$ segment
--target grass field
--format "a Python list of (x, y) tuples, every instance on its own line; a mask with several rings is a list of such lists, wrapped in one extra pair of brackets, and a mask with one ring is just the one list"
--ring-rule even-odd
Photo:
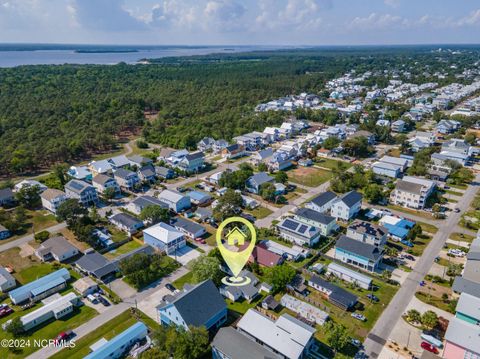
[(34, 232), (39, 232), (58, 223), (54, 215), (49, 212), (45, 210), (40, 210), (34, 211), (30, 210), (26, 210), (26, 215), (27, 219), (23, 226), (17, 229), (14, 236), (13, 235), (7, 239), (2, 240), (1, 243), (7, 243)]
[(227, 308), (230, 310), (242, 315), (245, 314), (248, 309), (254, 308), (258, 305), (261, 305), (262, 300), (264, 299), (265, 295), (260, 294), (255, 300), (250, 303), (248, 301), (244, 300), (240, 300), (236, 302), (234, 302), (226, 298)]
[(311, 187), (316, 187), (330, 180), (333, 174), (329, 171), (311, 167), (300, 167), (295, 169), (294, 169), (287, 172), (289, 181), (306, 186)]
[(417, 223), (421, 226), (423, 231), (428, 232), (434, 234), (438, 232), (438, 228), (435, 226), (431, 224), (426, 223), (418, 221)]
[(348, 162), (336, 160), (328, 158), (319, 158), (315, 159), (315, 165), (317, 165), (324, 168), (333, 169), (337, 168), (338, 164), (338, 163), (342, 163), (345, 167), (347, 169), (353, 166), (352, 165), (352, 164)]
[(430, 213), (422, 211), (420, 211), (412, 209), (404, 208), (405, 207), (389, 204), (387, 207), (393, 210), (394, 210), (408, 214), (410, 214), (418, 217), (422, 217), (428, 219), (433, 219), (433, 217)]
[(461, 197), (464, 194), (461, 192), (459, 192), (451, 190), (445, 190), (446, 193), (457, 196)]
[[(97, 312), (93, 309), (87, 306), (82, 306), (75, 309), (73, 313), (66, 317), (58, 320), (51, 320), (37, 327), (34, 332), (28, 333), (21, 337), (23, 339), (28, 339), (33, 343), (33, 340), (48, 339), (53, 339), (61, 332), (73, 329), (86, 322), (97, 315)], [(24, 358), (38, 349), (32, 344), (30, 347), (24, 347), (21, 351), (14, 353), (10, 352), (7, 348), (0, 348), (0, 358)], [(17, 316), (25, 315), (28, 311), (20, 311), (12, 314), (4, 319), (11, 319)], [(0, 338), (4, 338), (8, 339), (13, 338), (10, 334), (1, 330)], [(37, 306), (31, 309), (38, 309)]]
[(125, 330), (134, 324), (139, 320), (143, 322), (152, 329), (155, 329), (158, 325), (145, 315), (139, 311), (138, 318), (134, 317), (129, 310), (127, 310), (98, 328), (94, 331), (76, 341), (76, 346), (73, 348), (66, 348), (51, 357), (54, 359), (81, 359), (90, 353), (90, 346), (102, 338), (111, 339)]
[(470, 243), (476, 238), (472, 235), (455, 232), (456, 233), (452, 233), (449, 238), (455, 241), (469, 242)]
[(416, 292), (415, 295), (416, 298), (425, 303), (448, 312), (451, 312), (451, 310), (448, 302), (443, 301), (442, 298), (440, 298), (436, 296), (426, 294), (422, 292)]
[(258, 219), (262, 219), (273, 213), (271, 210), (265, 207), (260, 206), (252, 210), (245, 210), (244, 212), (248, 213), (254, 216)]
[(186, 283), (191, 283), (193, 284), (193, 272), (188, 272), (188, 273), (179, 278), (173, 282), (171, 283), (178, 289), (182, 289)]
[(109, 259), (112, 259), (117, 257), (123, 254), (125, 254), (142, 246), (141, 244), (134, 240), (132, 240), (128, 242), (109, 252), (103, 255)]

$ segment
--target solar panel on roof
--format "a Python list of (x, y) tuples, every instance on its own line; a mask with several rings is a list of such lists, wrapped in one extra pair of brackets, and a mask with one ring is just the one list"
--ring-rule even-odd
[(83, 185), (81, 183), (77, 182), (73, 182), (69, 185), (73, 188), (77, 190), (79, 190), (83, 188)]
[(294, 221), (287, 219), (286, 219), (283, 224), (283, 228), (284, 227), (291, 230), (296, 230), (298, 226), (298, 223)]
[(303, 233), (307, 230), (308, 226), (304, 225), (301, 225), (299, 229), (298, 230), (299, 233)]

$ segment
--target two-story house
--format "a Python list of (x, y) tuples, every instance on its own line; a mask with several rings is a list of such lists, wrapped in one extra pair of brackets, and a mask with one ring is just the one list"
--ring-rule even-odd
[(402, 179), (397, 181), (395, 189), (391, 192), (390, 201), (393, 204), (416, 209), (423, 209), (429, 196), (432, 194), (435, 188), (435, 183), (432, 181), (411, 176), (406, 176)]
[(178, 162), (177, 167), (189, 173), (194, 173), (198, 172), (202, 169), (204, 165), (204, 161), (205, 157), (203, 152), (197, 152), (193, 153), (190, 153), (183, 157), (179, 163)]
[(300, 208), (296, 213), (294, 218), (297, 220), (309, 225), (315, 226), (319, 229), (322, 236), (329, 236), (332, 232), (336, 230), (338, 226), (337, 226), (335, 218), (326, 214), (319, 212), (313, 210), (308, 208)]
[(43, 208), (47, 209), (48, 210), (53, 213), (56, 213), (57, 210), (60, 205), (67, 200), (67, 196), (66, 196), (65, 192), (61, 191), (57, 189), (48, 189), (43, 192), (40, 195)]
[(348, 221), (355, 217), (361, 209), (362, 199), (362, 195), (355, 191), (351, 191), (342, 195), (332, 204), (331, 209), (331, 215), (338, 220)]
[(109, 188), (113, 188), (115, 194), (121, 193), (120, 192), (120, 188), (116, 180), (113, 178), (104, 174), (97, 174), (97, 175), (93, 177), (92, 182), (93, 187), (97, 190), (98, 193), (103, 194)]
[(116, 180), (117, 181), (119, 186), (124, 189), (131, 190), (139, 183), (140, 183), (140, 179), (138, 175), (135, 172), (122, 168), (118, 169), (114, 172), (115, 181)]
[(98, 201), (98, 197), (96, 189), (91, 185), (86, 182), (79, 180), (72, 179), (65, 184), (65, 193), (68, 198), (77, 199), (82, 205), (86, 206), (94, 204)]

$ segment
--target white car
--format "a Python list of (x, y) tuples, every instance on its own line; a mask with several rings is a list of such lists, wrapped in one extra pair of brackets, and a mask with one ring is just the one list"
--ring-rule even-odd
[(366, 317), (360, 314), (354, 313), (351, 314), (352, 317), (361, 321), (366, 321)]
[(449, 249), (448, 252), (448, 254), (458, 257), (464, 257), (466, 253), (464, 251), (457, 249)]

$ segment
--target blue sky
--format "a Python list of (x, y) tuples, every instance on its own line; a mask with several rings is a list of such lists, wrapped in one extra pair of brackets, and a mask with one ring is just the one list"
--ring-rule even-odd
[(451, 43), (480, 43), (480, 2), (473, 0), (223, 0), (0, 0), (0, 42), (136, 44), (185, 44), (189, 45), (214, 44), (324, 45)]

